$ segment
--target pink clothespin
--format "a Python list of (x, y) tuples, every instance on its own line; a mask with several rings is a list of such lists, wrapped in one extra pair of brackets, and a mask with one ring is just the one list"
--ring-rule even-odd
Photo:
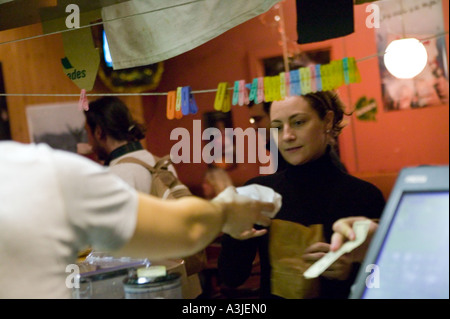
[(310, 67), (309, 65), (310, 73), (310, 78), (311, 90), (312, 92), (316, 92), (317, 91), (316, 78), (316, 70), (315, 65), (311, 65)]
[(284, 77), (285, 75), (285, 85), (286, 91), (285, 96), (290, 96), (290, 72), (285, 72)]
[(241, 106), (245, 104), (248, 105), (249, 103), (249, 98), (246, 86), (245, 85), (245, 80), (240, 80), (239, 83), (239, 95), (238, 104)]
[(265, 100), (264, 89), (264, 78), (262, 77), (258, 77), (257, 95), (257, 99), (255, 102), (258, 104), (264, 101)]
[(80, 111), (83, 110), (88, 111), (89, 109), (89, 105), (86, 94), (86, 90), (82, 88), (78, 105)]

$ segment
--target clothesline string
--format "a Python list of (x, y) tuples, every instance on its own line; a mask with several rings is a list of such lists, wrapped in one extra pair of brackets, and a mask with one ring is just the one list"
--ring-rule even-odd
[[(4, 96), (15, 97), (21, 96), (26, 97), (78, 97), (81, 95), (76, 93), (70, 94), (57, 94), (35, 93), (0, 93), (0, 97)], [(100, 96), (163, 96), (168, 94), (168, 92), (142, 92), (140, 93), (87, 93), (86, 96), (93, 96), (91, 97)], [(381, 51), (376, 53), (356, 60), (357, 63), (365, 61), (369, 59), (384, 55), (385, 51)], [(441, 37), (449, 33), (446, 31), (441, 33), (421, 39), (421, 42), (429, 40), (435, 38)], [(208, 93), (217, 92), (217, 89), (207, 89), (203, 90), (194, 90), (190, 93), (196, 94), (203, 93)], [(233, 90), (233, 87), (229, 87), (228, 90)], [(204, 1), (202, 0), (195, 0), (198, 1)]]
[(182, 6), (206, 0), (194, 0), (192, 1), (161, 8), (129, 15), (122, 17), (115, 18), (108, 20), (92, 23), (86, 25), (80, 26), (77, 28), (69, 28), (62, 30), (55, 31), (47, 33), (29, 37), (2, 42), (0, 42), (0, 45), (9, 44), (20, 42), (28, 40), (36, 39), (52, 35), (73, 31), (75, 30), (87, 28), (107, 23), (125, 19), (137, 16), (160, 11), (173, 8)]

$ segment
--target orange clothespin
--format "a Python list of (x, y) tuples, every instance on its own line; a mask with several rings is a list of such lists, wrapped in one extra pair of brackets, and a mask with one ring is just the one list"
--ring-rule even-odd
[(175, 111), (176, 95), (176, 91), (169, 91), (167, 95), (167, 100), (166, 115), (167, 119), (171, 120), (175, 118)]

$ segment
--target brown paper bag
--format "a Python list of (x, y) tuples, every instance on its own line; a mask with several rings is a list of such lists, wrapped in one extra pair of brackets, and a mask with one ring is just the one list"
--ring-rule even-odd
[(303, 277), (303, 273), (310, 265), (305, 263), (301, 257), (305, 249), (315, 242), (324, 241), (322, 224), (312, 225), (307, 227), (298, 223), (274, 219), (270, 228), (269, 253), (272, 270), (271, 273), (271, 293), (278, 296), (289, 299), (307, 299), (319, 296), (319, 278), (311, 279), (307, 279)]

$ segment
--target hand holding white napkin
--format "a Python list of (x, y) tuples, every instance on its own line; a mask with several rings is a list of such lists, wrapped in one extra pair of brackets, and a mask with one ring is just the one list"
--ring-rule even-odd
[(237, 187), (229, 186), (212, 200), (213, 201), (231, 202), (236, 201), (251, 199), (263, 202), (269, 202), (273, 203), (275, 207), (273, 211), (264, 211), (261, 213), (270, 218), (274, 218), (280, 209), (282, 202), (282, 196), (269, 187), (264, 186), (255, 184), (245, 186), (241, 187)]

